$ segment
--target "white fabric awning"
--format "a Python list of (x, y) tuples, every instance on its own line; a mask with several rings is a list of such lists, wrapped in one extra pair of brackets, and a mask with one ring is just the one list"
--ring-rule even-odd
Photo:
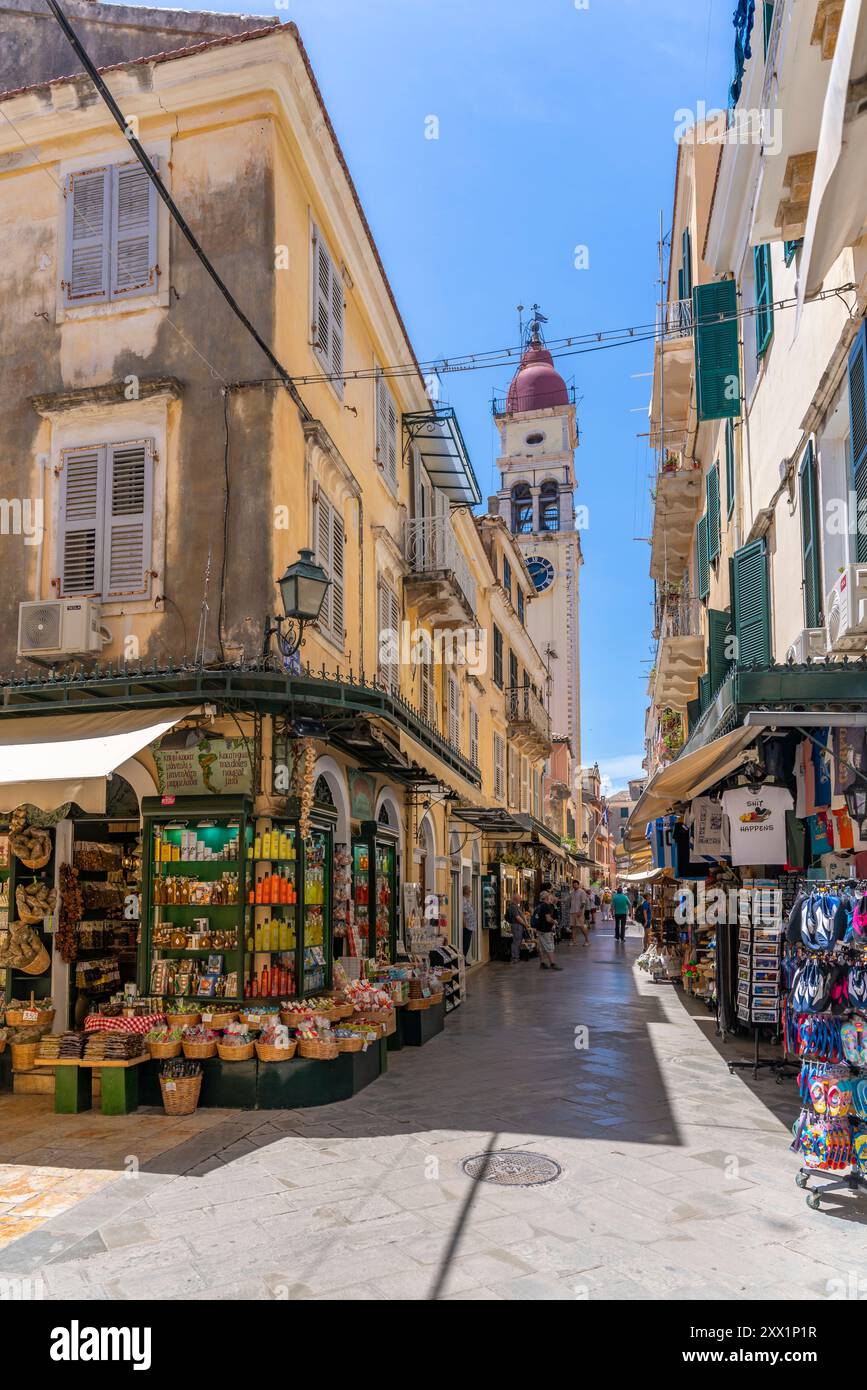
[(652, 882), (666, 875), (667, 871), (663, 867), (658, 867), (639, 871), (625, 875), (623, 881), (632, 884)]
[(840, 26), (826, 93), (799, 272), (797, 322), (806, 296), (817, 292), (843, 249), (857, 241), (867, 221), (867, 110), (858, 111), (858, 100), (852, 96), (855, 84), (867, 77), (867, 7), (859, 0), (846, 0)]
[(106, 779), (120, 766), (180, 722), (199, 713), (199, 706), (187, 709), (159, 709), (23, 718), (0, 721), (0, 810), (10, 811), (22, 804), (32, 804), (46, 812), (73, 801), (89, 814), (103, 814), (106, 807)]

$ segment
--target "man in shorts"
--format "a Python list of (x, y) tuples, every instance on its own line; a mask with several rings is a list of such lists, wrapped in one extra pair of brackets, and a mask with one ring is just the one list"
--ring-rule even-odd
[(579, 880), (573, 878), (570, 899), (570, 925), (572, 942), (576, 943), (578, 930), (583, 933), (585, 946), (589, 945), (589, 933), (586, 918), (588, 903), (588, 895), (581, 885)]

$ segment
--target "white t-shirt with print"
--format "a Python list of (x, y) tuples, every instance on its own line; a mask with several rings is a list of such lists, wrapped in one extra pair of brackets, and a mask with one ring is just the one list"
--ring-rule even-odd
[(786, 788), (771, 786), (752, 791), (747, 787), (726, 791), (722, 798), (724, 809), (728, 817), (732, 862), (734, 866), (747, 865), (782, 864), (787, 860), (785, 814), (793, 805), (792, 795)]

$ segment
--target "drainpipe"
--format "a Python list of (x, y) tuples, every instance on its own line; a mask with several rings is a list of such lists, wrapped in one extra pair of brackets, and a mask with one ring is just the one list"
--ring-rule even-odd
[(38, 502), (41, 521), (36, 559), (36, 582), (34, 598), (38, 599), (42, 598), (42, 571), (44, 547), (44, 541), (46, 529), (44, 511), (46, 494), (45, 477), (47, 468), (50, 464), (50, 455), (46, 453), (40, 453), (36, 460), (39, 473), (39, 489)]

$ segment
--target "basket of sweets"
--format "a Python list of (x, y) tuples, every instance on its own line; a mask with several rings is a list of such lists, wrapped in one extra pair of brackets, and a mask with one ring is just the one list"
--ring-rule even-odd
[(185, 1058), (192, 1059), (205, 1059), (215, 1057), (217, 1049), (217, 1034), (210, 1028), (197, 1024), (183, 1030), (182, 1039), (182, 1047)]
[(252, 1059), (255, 1055), (255, 1045), (252, 1036), (246, 1026), (237, 1022), (232, 1022), (227, 1027), (217, 1044), (217, 1051), (221, 1060), (228, 1062), (238, 1062)]
[(279, 1009), (274, 1005), (262, 1005), (261, 1007), (255, 1006), (241, 1009), (239, 1015), (240, 1022), (250, 1028), (259, 1029), (264, 1029), (279, 1022)]
[(297, 1049), (297, 1041), (290, 1036), (289, 1029), (285, 1024), (273, 1023), (264, 1029), (262, 1033), (255, 1043), (255, 1050), (259, 1061), (266, 1063), (280, 1062), (288, 1060), (294, 1056)]
[(144, 1037), (144, 1041), (151, 1058), (160, 1060), (174, 1058), (180, 1056), (182, 1051), (182, 1034), (183, 1030), (179, 1027), (158, 1026), (150, 1030)]
[(54, 1021), (55, 1011), (51, 998), (36, 1000), (32, 992), (29, 1003), (13, 999), (9, 1003), (6, 1010), (6, 1024), (13, 1028), (32, 1026), (50, 1028)]
[(184, 1028), (194, 1026), (201, 1022), (201, 1011), (198, 1007), (191, 1004), (187, 1004), (182, 1000), (178, 1000), (166, 1005), (165, 1012), (166, 1021), (170, 1027), (177, 1027)]
[(338, 1044), (330, 1027), (319, 1030), (313, 1024), (308, 1022), (300, 1027), (297, 1035), (299, 1056), (310, 1059), (325, 1060), (335, 1059), (339, 1054)]
[(238, 1021), (239, 1015), (237, 1010), (226, 1010), (222, 1009), (210, 1011), (206, 1009), (201, 1014), (202, 1022), (212, 1029), (223, 1030)]

